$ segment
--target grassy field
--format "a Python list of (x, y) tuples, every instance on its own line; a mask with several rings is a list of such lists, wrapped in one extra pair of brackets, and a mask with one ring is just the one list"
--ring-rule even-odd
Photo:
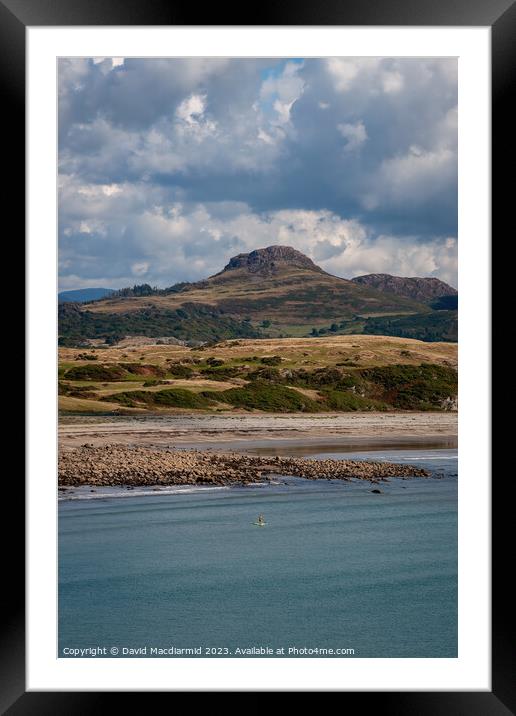
[(352, 359), (362, 367), (399, 363), (401, 357), (404, 363), (413, 364), (428, 362), (457, 365), (457, 343), (427, 343), (410, 339), (379, 336), (349, 335), (318, 338), (250, 339), (226, 341), (206, 349), (172, 345), (131, 345), (130, 341), (114, 347), (98, 349), (59, 348), (59, 366), (85, 365), (94, 362), (77, 358), (82, 354), (95, 354), (100, 363), (118, 363), (126, 361), (139, 361), (164, 366), (169, 358), (175, 361), (194, 358), (205, 360), (210, 357), (227, 361), (241, 362), (244, 358), (280, 355), (285, 362), (292, 367), (301, 367), (312, 361), (319, 367), (333, 366), (345, 359)]
[(221, 411), (312, 412), (400, 409), (436, 410), (453, 402), (456, 394), (457, 345), (452, 343), (426, 343), (416, 340), (378, 336), (349, 335), (318, 338), (251, 339), (226, 341), (206, 348), (193, 348), (171, 345), (130, 345), (130, 340), (121, 346), (91, 349), (59, 348), (59, 408), (64, 413), (112, 413), (173, 412), (185, 410)]

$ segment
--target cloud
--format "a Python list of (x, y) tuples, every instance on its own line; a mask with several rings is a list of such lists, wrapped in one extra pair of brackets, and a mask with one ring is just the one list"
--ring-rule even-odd
[(363, 197), (364, 206), (369, 209), (375, 209), (382, 205), (397, 206), (403, 208), (409, 201), (412, 206), (431, 203), (435, 196), (439, 196), (443, 185), (448, 186), (456, 181), (457, 171), (457, 158), (455, 152), (444, 147), (431, 151), (427, 151), (416, 145), (411, 145), (406, 154), (386, 159), (380, 165), (372, 180), (370, 187), (372, 191)]
[(225, 58), (148, 59), (104, 58), (59, 60), (59, 163), (60, 257), (63, 286), (104, 279), (115, 287), (131, 282), (145, 266), (145, 280), (158, 286), (213, 274), (231, 254), (274, 243), (290, 243), (319, 261), (328, 271), (348, 276), (352, 271), (387, 270), (397, 274), (425, 271), (454, 280), (456, 246), (457, 222), (457, 60), (424, 58), (233, 59)]
[(387, 71), (382, 74), (381, 79), (383, 91), (388, 94), (392, 94), (400, 92), (403, 88), (404, 83), (403, 76), (399, 71)]
[(398, 237), (380, 236), (373, 241), (367, 241), (353, 247), (352, 251), (345, 255), (340, 256), (333, 266), (339, 270), (344, 270), (349, 277), (371, 273), (386, 273), (401, 276), (411, 276), (438, 277), (454, 286), (457, 285), (456, 277), (457, 271), (457, 252), (455, 239), (440, 238), (430, 242), (422, 243), (415, 237), (406, 237), (402, 240)]
[(206, 105), (206, 96), (204, 95), (193, 94), (181, 102), (176, 110), (176, 114), (178, 117), (189, 125), (194, 125), (199, 124), (199, 119), (204, 113)]
[(360, 80), (363, 75), (373, 73), (376, 71), (380, 63), (380, 58), (338, 58), (334, 57), (326, 60), (327, 68), (333, 80), (335, 88), (337, 92), (347, 92)]
[(141, 277), (145, 275), (148, 271), (149, 267), (149, 263), (144, 261), (142, 262), (137, 262), (131, 265), (131, 271), (134, 276)]
[(456, 246), (454, 238), (422, 243), (416, 237), (400, 238), (375, 235), (368, 226), (355, 219), (347, 219), (327, 210), (282, 210), (257, 214), (246, 204), (235, 202), (217, 202), (209, 204), (188, 204), (165, 201), (150, 187), (142, 186), (141, 191), (146, 197), (145, 205), (129, 216), (125, 210), (124, 191), (95, 197), (95, 214), (105, 217), (102, 231), (82, 232), (84, 221), (76, 218), (91, 213), (92, 193), (78, 190), (77, 195), (84, 204), (84, 213), (76, 203), (72, 217), (61, 215), (60, 224), (63, 228), (60, 257), (62, 261), (63, 285), (70, 287), (73, 276), (84, 276), (86, 272), (97, 284), (108, 272), (110, 288), (127, 285), (128, 277), (143, 278), (153, 285), (167, 286), (183, 280), (199, 280), (219, 271), (232, 255), (273, 244), (293, 245), (331, 273), (348, 278), (361, 273), (385, 271), (399, 274), (441, 275), (452, 282), (456, 264)]
[[(260, 89), (260, 98), (265, 104), (272, 103), (272, 107), (277, 114), (277, 118), (270, 118), (269, 121), (278, 123), (284, 125), (290, 122), (290, 113), (294, 104), (302, 94), (304, 90), (304, 83), (303, 78), (299, 74), (302, 69), (303, 64), (292, 62), (287, 62), (280, 73), (274, 72), (270, 74), (263, 82)], [(261, 108), (265, 113), (265, 107)]]
[(341, 123), (337, 125), (337, 128), (346, 141), (344, 149), (346, 151), (353, 151), (362, 145), (367, 139), (367, 133), (363, 122), (360, 121), (354, 124), (350, 123)]

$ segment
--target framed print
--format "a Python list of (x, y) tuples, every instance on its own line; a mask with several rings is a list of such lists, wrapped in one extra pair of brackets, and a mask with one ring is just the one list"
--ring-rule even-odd
[[(225, 23), (209, 14), (196, 26), (185, 11), (163, 5), (1, 3), (4, 93), (9, 99), (13, 144), (27, 147), (26, 193), (28, 360), (26, 519), (26, 618), (20, 612), (20, 578), (13, 580), (16, 605), (8, 612), (3, 653), (6, 713), (98, 712), (100, 692), (236, 691), (337, 691), (378, 702), (391, 713), (510, 713), (515, 704), (501, 564), (496, 565), (491, 593), (491, 531), (502, 559), (508, 540), (504, 518), (491, 522), (491, 499), (502, 510), (491, 484), (490, 304), (491, 220), (510, 204), (501, 173), (508, 156), (501, 140), (510, 137), (506, 107), (513, 64), (514, 5), (494, 2), (488, 7), (383, 4), (367, 13), (357, 6), (260, 10), (251, 23)], [(8, 185), (8, 202), (21, 208), (21, 177)], [(491, 130), (493, 134), (493, 194), (491, 202)]]

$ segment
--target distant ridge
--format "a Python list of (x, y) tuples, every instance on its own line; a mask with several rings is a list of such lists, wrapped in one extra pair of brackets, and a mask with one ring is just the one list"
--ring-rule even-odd
[(454, 296), (458, 294), (457, 290), (439, 279), (432, 277), (400, 277), (382, 273), (377, 273), (359, 276), (352, 279), (353, 282), (357, 284), (370, 287), (380, 291), (422, 302), (427, 302), (445, 296)]
[(69, 290), (58, 293), (58, 303), (69, 302), (76, 302), (80, 303), (102, 299), (114, 293), (114, 289), (102, 288), (82, 288), (84, 289)]

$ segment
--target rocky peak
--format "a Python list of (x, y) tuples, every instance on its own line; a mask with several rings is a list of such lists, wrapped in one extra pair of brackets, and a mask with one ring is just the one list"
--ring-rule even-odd
[(432, 277), (400, 277), (387, 274), (378, 273), (376, 274), (369, 274), (353, 278), (352, 282), (370, 287), (385, 293), (389, 293), (419, 301), (427, 301), (444, 296), (448, 296), (457, 295), (457, 290), (439, 279)]
[(232, 258), (224, 268), (223, 272), (243, 268), (253, 273), (258, 272), (263, 272), (267, 273), (272, 272), (280, 265), (286, 265), (320, 272), (322, 270), (314, 264), (312, 260), (302, 253), (291, 247), (276, 245), (254, 250), (252, 252), (240, 254)]

